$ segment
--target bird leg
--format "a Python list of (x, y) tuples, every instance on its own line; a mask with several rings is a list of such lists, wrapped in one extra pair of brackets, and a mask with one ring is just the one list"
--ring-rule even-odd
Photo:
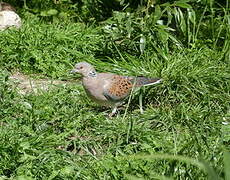
[(117, 106), (113, 107), (113, 109), (111, 113), (109, 114), (109, 118), (112, 118), (115, 114), (117, 110)]
[(143, 91), (141, 87), (139, 97), (139, 101), (140, 113), (143, 114), (144, 113), (143, 110)]

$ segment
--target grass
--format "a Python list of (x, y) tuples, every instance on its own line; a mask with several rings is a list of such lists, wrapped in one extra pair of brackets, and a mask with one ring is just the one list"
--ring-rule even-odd
[[(0, 129), (0, 179), (141, 179), (212, 179), (216, 178), (223, 179), (229, 165), (227, 161), (228, 154), (224, 160), (223, 153), (230, 150), (229, 145), (230, 139), (229, 135), (230, 129), (229, 119), (230, 115), (229, 103), (230, 99), (229, 88), (229, 62), (223, 58), (223, 52), (211, 49), (204, 45), (198, 48), (184, 48), (176, 50), (162, 58), (153, 53), (150, 49), (138, 57), (127, 53), (123, 50), (115, 47), (113, 52), (115, 56), (108, 57), (108, 51), (101, 27), (87, 26), (81, 23), (59, 24), (47, 24), (33, 17), (30, 21), (26, 19), (21, 30), (11, 29), (0, 33), (1, 38), (0, 45), (1, 52), (0, 61)], [(78, 82), (68, 85), (59, 85), (48, 91), (41, 91), (36, 94), (21, 95), (12, 88), (12, 82), (8, 80), (11, 71), (18, 70), (27, 74), (35, 73), (39, 76), (71, 80), (76, 78), (67, 73), (75, 63), (84, 60), (91, 62), (98, 71), (107, 71), (127, 75), (141, 75), (164, 78), (163, 83), (156, 86), (142, 89), (144, 97), (144, 114), (139, 114), (138, 101), (138, 96), (134, 97), (125, 118), (123, 118), (124, 110), (120, 110), (119, 114), (112, 119), (108, 119), (106, 115), (111, 110), (104, 110), (86, 98), (83, 88)]]

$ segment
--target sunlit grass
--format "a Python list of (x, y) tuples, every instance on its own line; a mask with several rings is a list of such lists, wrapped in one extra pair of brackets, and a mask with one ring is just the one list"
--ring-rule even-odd
[[(1, 67), (0, 80), (0, 177), (4, 178), (63, 179), (123, 179), (124, 177), (155, 178), (191, 179), (206, 178), (214, 173), (215, 176), (224, 178), (223, 151), (229, 149), (229, 139), (227, 135), (229, 130), (229, 103), (230, 99), (229, 88), (229, 63), (222, 58), (224, 52), (210, 49), (205, 46), (198, 48), (176, 50), (162, 58), (148, 49), (140, 56), (129, 54), (122, 49), (113, 50), (118, 55), (108, 57), (105, 49), (100, 27), (88, 27), (82, 24), (46, 24), (36, 21), (38, 25), (24, 22), (24, 28), (18, 31), (13, 29), (0, 33), (1, 40), (0, 44), (1, 50), (0, 63)], [(124, 119), (124, 110), (120, 110), (117, 116), (112, 119), (107, 118), (107, 114), (111, 109), (104, 109), (90, 101), (78, 81), (72, 84), (57, 86), (48, 91), (41, 91), (36, 94), (19, 95), (12, 87), (8, 77), (11, 71), (19, 70), (25, 73), (72, 80), (76, 78), (68, 73), (74, 64), (80, 61), (87, 61), (93, 64), (99, 72), (107, 71), (127, 75), (158, 77), (163, 78), (163, 82), (159, 85), (142, 89), (143, 95), (144, 114), (140, 114), (138, 104), (138, 95), (133, 98)]]

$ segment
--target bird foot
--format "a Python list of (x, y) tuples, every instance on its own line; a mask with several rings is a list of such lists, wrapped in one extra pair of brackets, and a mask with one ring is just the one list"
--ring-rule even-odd
[(114, 113), (109, 113), (108, 116), (109, 120), (110, 119), (116, 114)]
[(114, 107), (112, 111), (108, 116), (110, 118), (111, 118), (115, 115), (117, 111), (117, 107)]

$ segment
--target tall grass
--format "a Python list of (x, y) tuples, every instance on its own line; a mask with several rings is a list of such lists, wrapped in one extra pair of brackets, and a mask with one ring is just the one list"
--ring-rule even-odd
[(99, 50), (102, 39), (97, 33), (98, 32), (97, 28), (89, 27), (81, 23), (71, 24), (61, 24), (51, 25), (38, 23), (40, 22), (36, 19), (28, 24), (24, 24), (23, 28), (18, 31), (13, 29), (3, 32), (0, 34), (2, 41), (0, 42), (0, 46), (6, 48), (2, 48), (1, 51), (0, 64), (10, 70), (18, 68), (23, 71), (33, 73), (40, 73), (54, 77), (60, 76), (64, 76), (66, 72), (76, 60), (82, 60), (93, 57)]

